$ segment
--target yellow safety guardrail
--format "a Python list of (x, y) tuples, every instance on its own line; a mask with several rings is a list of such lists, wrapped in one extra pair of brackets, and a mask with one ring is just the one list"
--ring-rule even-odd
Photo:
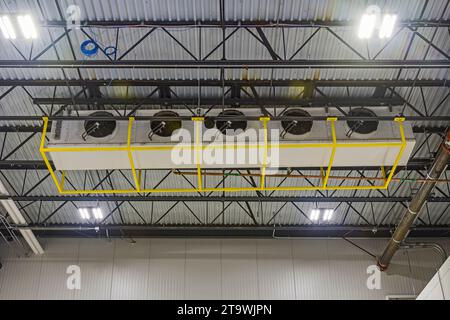
[[(330, 125), (332, 143), (309, 143), (301, 144), (297, 143), (279, 144), (278, 148), (321, 148), (328, 147), (332, 149), (327, 169), (320, 168), (322, 179), (321, 185), (316, 186), (282, 187), (274, 187), (266, 186), (266, 169), (268, 165), (268, 149), (273, 148), (268, 142), (268, 129), (267, 124), (270, 119), (269, 117), (260, 117), (263, 129), (263, 145), (236, 145), (202, 146), (201, 129), (204, 117), (193, 117), (195, 128), (195, 146), (131, 146), (131, 140), (134, 117), (129, 117), (127, 136), (127, 142), (125, 147), (53, 147), (49, 148), (45, 146), (45, 140), (48, 128), (48, 117), (43, 117), (43, 129), (40, 147), (40, 152), (53, 181), (60, 194), (114, 194), (137, 193), (158, 193), (181, 192), (227, 192), (250, 191), (303, 191), (326, 190), (362, 190), (387, 189), (405, 149), (406, 142), (403, 123), (405, 118), (394, 118), (398, 125), (401, 138), (399, 142), (363, 142), (337, 143), (335, 124), (337, 118), (331, 117), (326, 120)], [(127, 152), (133, 179), (135, 185), (134, 189), (122, 189), (98, 190), (94, 189), (82, 190), (64, 190), (66, 172), (62, 171), (60, 181), (47, 158), (47, 152), (75, 152), (122, 151)], [(203, 185), (203, 178), (201, 165), (202, 161), (202, 149), (211, 148), (243, 148), (247, 149), (256, 148), (263, 151), (260, 180), (259, 187), (236, 187), (208, 188)], [(195, 151), (195, 162), (197, 173), (197, 188), (141, 189), (141, 170), (137, 171), (134, 162), (132, 151), (153, 150), (172, 150), (175, 149), (189, 149)], [(368, 147), (398, 147), (399, 151), (387, 178), (383, 165), (380, 169), (385, 184), (366, 186), (329, 186), (328, 182), (337, 148), (366, 148)]]

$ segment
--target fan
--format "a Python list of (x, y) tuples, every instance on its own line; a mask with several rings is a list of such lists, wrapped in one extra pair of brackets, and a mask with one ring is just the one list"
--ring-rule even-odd
[(215, 124), (215, 122), (212, 118), (208, 117), (205, 117), (204, 120), (204, 125), (206, 129), (210, 129), (214, 128)]
[[(347, 120), (347, 124), (349, 128), (347, 134), (348, 138), (354, 132), (361, 134), (369, 134), (374, 132), (378, 129), (379, 121), (377, 120)], [(347, 116), (362, 117), (376, 117), (377, 115), (372, 111), (368, 109), (364, 108), (351, 109)]]
[[(82, 140), (86, 140), (87, 136), (90, 136), (94, 138), (104, 138), (110, 135), (112, 135), (116, 128), (116, 120), (99, 120), (93, 119), (91, 120), (86, 120), (84, 123), (84, 127), (85, 131), (82, 135)], [(114, 117), (111, 113), (104, 111), (98, 111), (89, 115), (95, 117)]]
[[(155, 135), (162, 137), (170, 137), (174, 131), (181, 128), (182, 124), (181, 120), (177, 120), (152, 120), (150, 123), (151, 132), (149, 134), (149, 139), (152, 140), (152, 136)], [(175, 112), (167, 110), (162, 111), (158, 112), (153, 116), (158, 117), (178, 117), (179, 115)]]
[[(283, 128), (283, 131), (280, 136), (284, 137), (286, 133), (294, 135), (303, 135), (311, 131), (313, 125), (313, 121), (309, 120), (285, 120), (280, 122)], [(292, 117), (312, 117), (309, 113), (301, 109), (291, 109), (284, 112), (281, 116)]]
[[(240, 130), (245, 131), (247, 127), (247, 121), (243, 120), (229, 120), (221, 119), (216, 121), (216, 127), (222, 134), (226, 135), (228, 131), (229, 135), (234, 135), (236, 130)], [(229, 110), (225, 110), (218, 114), (218, 117), (224, 118), (229, 117), (244, 116), (244, 114), (237, 110), (231, 109)]]

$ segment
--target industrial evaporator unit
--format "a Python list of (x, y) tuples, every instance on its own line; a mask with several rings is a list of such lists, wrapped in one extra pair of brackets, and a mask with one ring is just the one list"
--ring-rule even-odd
[[(290, 108), (282, 114), (287, 120), (271, 120), (265, 121), (236, 119), (240, 116), (248, 116), (256, 119), (262, 115), (259, 109), (229, 109), (210, 112), (211, 118), (202, 118), (197, 121), (181, 120), (177, 116), (190, 116), (189, 112), (184, 110), (140, 110), (135, 116), (156, 116), (171, 120), (133, 121), (131, 129), (129, 121), (104, 120), (70, 121), (57, 121), (48, 135), (49, 141), (47, 151), (57, 170), (130, 169), (130, 151), (136, 169), (151, 169), (196, 168), (199, 164), (203, 168), (239, 167), (244, 168), (273, 167), (327, 167), (331, 161), (333, 167), (406, 165), (415, 143), (411, 126), (409, 122), (400, 123), (396, 121), (360, 120), (336, 121), (321, 121), (301, 120), (302, 117), (323, 116), (323, 110), (311, 108), (307, 111), (300, 108)], [(202, 160), (208, 150), (209, 143), (223, 141), (223, 149), (246, 149), (250, 152), (261, 152), (266, 148), (267, 152), (266, 158), (259, 156), (257, 162), (221, 162), (213, 163)], [(379, 108), (376, 113), (365, 108), (355, 108), (347, 111), (350, 116), (359, 116), (367, 118), (378, 116), (394, 116), (387, 108)], [(178, 150), (188, 150), (200, 152), (200, 156), (190, 162), (182, 163), (174, 161), (174, 148)], [(107, 111), (92, 112), (79, 110), (79, 116), (99, 116), (103, 119), (113, 115)], [(265, 125), (267, 130), (265, 142), (264, 138)], [(403, 148), (401, 133), (404, 132)], [(330, 114), (330, 120), (336, 115)]]

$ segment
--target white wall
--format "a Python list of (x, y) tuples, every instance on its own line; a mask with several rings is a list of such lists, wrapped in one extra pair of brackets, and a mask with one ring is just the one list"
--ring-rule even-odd
[(450, 259), (449, 257), (419, 295), (416, 300), (450, 300)]
[[(0, 299), (217, 299), (385, 299), (385, 295), (418, 295), (440, 266), (440, 259), (434, 251), (424, 250), (401, 252), (397, 254), (388, 274), (381, 273), (381, 290), (369, 290), (366, 285), (367, 277), (366, 269), (375, 261), (367, 254), (343, 240), (330, 239), (274, 240), (188, 239), (137, 239), (133, 245), (128, 240), (82, 239), (40, 239), (47, 251), (43, 256), (21, 257), (4, 247), (0, 249), (0, 257), (4, 265), (0, 272)], [(66, 270), (69, 265), (79, 265), (81, 269), (81, 290), (68, 290), (66, 284), (67, 277)], [(380, 254), (387, 240), (352, 240), (375, 254)]]

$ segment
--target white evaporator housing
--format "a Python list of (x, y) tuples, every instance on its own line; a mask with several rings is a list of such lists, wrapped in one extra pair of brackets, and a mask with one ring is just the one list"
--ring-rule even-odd
[[(127, 149), (128, 121), (117, 121), (113, 132), (105, 137), (95, 137), (86, 133), (85, 121), (63, 121), (54, 122), (49, 136), (48, 152), (57, 170), (90, 170), (113, 169), (130, 169), (130, 159)], [(310, 128), (307, 123), (284, 122), (284, 128), (281, 121), (271, 120), (267, 122), (268, 144), (267, 167), (327, 167), (332, 153), (332, 138), (331, 123), (326, 121), (313, 121)], [(157, 131), (165, 125), (160, 123), (151, 125), (148, 121), (133, 121), (131, 136), (131, 154), (136, 169), (160, 169), (197, 168), (194, 146), (196, 137), (195, 121), (181, 121), (181, 128), (174, 130), (170, 136), (160, 136)], [(202, 168), (259, 168), (264, 162), (264, 146), (263, 121), (246, 121), (245, 130), (237, 134), (221, 133), (227, 128), (227, 122), (223, 120), (219, 131), (217, 122), (212, 124), (213, 128), (208, 129), (205, 125), (211, 127), (211, 123), (201, 122), (201, 139), (203, 148), (200, 152), (203, 160), (200, 164)], [(382, 143), (400, 143), (401, 139), (398, 122), (392, 121), (377, 121), (376, 130), (367, 134), (360, 134), (358, 124), (352, 129), (346, 121), (335, 121), (336, 142), (340, 145), (336, 150), (333, 163), (333, 167), (372, 166), (393, 166), (400, 151), (400, 146), (387, 146)], [(410, 122), (404, 122), (404, 129), (406, 144), (398, 165), (405, 165), (411, 155), (415, 142)], [(262, 116), (259, 108), (239, 108), (240, 112), (247, 116), (256, 117)], [(218, 141), (226, 141), (224, 149), (206, 147), (211, 140)], [(375, 112), (380, 116), (395, 116), (388, 108), (377, 108)], [(135, 116), (152, 116), (162, 110), (140, 110)], [(307, 108), (307, 112), (312, 116), (323, 116), (323, 109)], [(191, 116), (189, 110), (171, 110), (181, 116)], [(123, 148), (119, 151), (102, 151), (97, 148), (106, 148)], [(88, 116), (95, 111), (79, 111), (79, 116)], [(235, 150), (245, 150), (244, 145), (250, 146), (242, 157)], [(223, 110), (211, 110), (208, 116), (216, 116)], [(180, 155), (180, 151), (191, 152), (190, 157), (184, 158)], [(344, 148), (342, 145), (358, 143), (359, 147)], [(329, 117), (338, 116), (343, 114), (330, 112)], [(89, 148), (90, 151), (80, 151), (73, 148)], [(61, 148), (71, 148), (66, 152), (60, 152)], [(178, 145), (185, 149), (171, 150)], [(300, 131), (308, 131), (295, 134), (296, 127)], [(183, 142), (179, 142), (179, 137), (183, 137)], [(189, 159), (183, 163), (180, 159)], [(211, 162), (211, 155), (216, 156)], [(52, 152), (51, 148), (59, 148)], [(235, 155), (230, 154), (234, 149)]]

